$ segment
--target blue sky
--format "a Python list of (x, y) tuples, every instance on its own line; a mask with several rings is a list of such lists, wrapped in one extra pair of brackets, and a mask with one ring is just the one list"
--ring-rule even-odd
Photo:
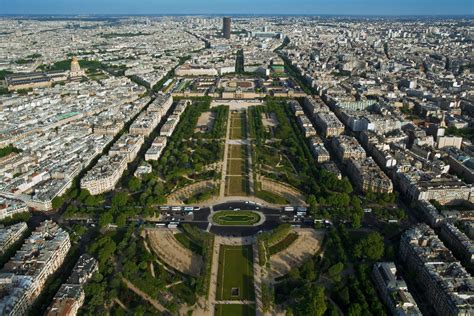
[(330, 14), (379, 15), (474, 15), (474, 0), (186, 0), (185, 0), (0, 0), (0, 14), (167, 14), (171, 13), (188, 14), (204, 14), (208, 13), (239, 14), (251, 13), (260, 14)]

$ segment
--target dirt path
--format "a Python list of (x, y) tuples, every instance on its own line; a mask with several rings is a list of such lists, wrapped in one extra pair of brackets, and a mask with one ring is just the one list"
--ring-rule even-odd
[(181, 280), (179, 281), (177, 281), (173, 283), (166, 285), (166, 287), (167, 289), (176, 285), (183, 283), (183, 281)]
[(128, 312), (128, 308), (117, 298), (114, 298), (113, 301), (117, 304), (123, 309)]
[(123, 281), (129, 289), (148, 302), (155, 308), (162, 313), (169, 313), (169, 311), (162, 305), (156, 300), (151, 298), (150, 296), (139, 289), (132, 283), (128, 280), (126, 278), (122, 278)]

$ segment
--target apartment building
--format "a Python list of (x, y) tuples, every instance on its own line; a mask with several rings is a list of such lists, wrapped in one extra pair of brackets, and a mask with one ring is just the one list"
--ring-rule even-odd
[(40, 294), (49, 276), (53, 274), (62, 264), (71, 246), (68, 233), (51, 220), (48, 220), (41, 223), (39, 227), (32, 233), (30, 237), (26, 238), (22, 247), (5, 265), (0, 272), (0, 289), (3, 294), (0, 298), (0, 314), (5, 315), (24, 315), (29, 308)]
[(347, 160), (347, 171), (352, 181), (359, 190), (363, 192), (367, 192), (392, 193), (393, 191), (393, 186), (392, 182), (388, 176), (382, 171), (371, 157), (361, 159), (357, 159), (351, 158)]
[(459, 254), (462, 260), (470, 264), (474, 264), (474, 245), (470, 238), (460, 230), (453, 224), (449, 222), (445, 222), (441, 225), (440, 236), (445, 242), (455, 253)]
[(28, 227), (25, 222), (21, 222), (16, 224), (5, 227), (0, 228), (0, 254), (3, 254), (24, 235), (27, 231)]
[(354, 137), (345, 135), (341, 135), (338, 137), (334, 137), (332, 140), (332, 145), (334, 149), (335, 153), (337, 157), (340, 161), (344, 161), (352, 158), (356, 160), (365, 159), (366, 157), (366, 153), (362, 146), (358, 142)]
[(471, 316), (474, 309), (474, 279), (455, 258), (449, 250), (444, 245), (432, 229), (427, 224), (420, 224), (408, 230), (402, 235), (400, 243), (400, 257), (410, 272), (417, 276), (417, 283), (420, 289), (424, 289), (424, 298), (433, 308), (437, 315), (442, 316)]
[(158, 160), (161, 156), (167, 144), (167, 138), (163, 136), (159, 136), (157, 137), (156, 137), (151, 146), (147, 151), (145, 154), (145, 159), (146, 161), (153, 160)]
[(341, 123), (334, 113), (330, 112), (319, 112), (315, 114), (314, 118), (316, 125), (316, 127), (321, 133), (324, 137), (328, 137), (339, 136), (344, 132), (345, 128), (343, 123)]
[(90, 194), (97, 195), (112, 190), (118, 182), (123, 173), (127, 169), (128, 159), (127, 155), (123, 153), (119, 153), (112, 156), (102, 156), (97, 163), (81, 180), (81, 188), (88, 190)]
[(16, 214), (24, 213), (29, 211), (27, 204), (22, 201), (8, 198), (0, 196), (0, 220), (13, 217)]
[(92, 277), (94, 273), (98, 272), (98, 261), (87, 253), (80, 256), (80, 257), (66, 283), (62, 284), (60, 288), (54, 297), (52, 302), (44, 315), (53, 316), (75, 316), (84, 302), (85, 294), (82, 286)]
[(404, 280), (400, 275), (394, 263), (392, 262), (376, 262), (373, 267), (372, 276), (378, 292), (380, 296), (393, 315), (398, 316), (422, 316), (422, 314), (418, 307), (416, 302), (410, 292)]

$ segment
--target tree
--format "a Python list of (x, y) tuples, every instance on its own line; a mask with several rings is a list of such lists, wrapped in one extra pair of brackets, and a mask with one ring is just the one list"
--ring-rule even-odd
[(113, 197), (112, 200), (112, 206), (115, 207), (122, 207), (126, 205), (128, 201), (128, 193), (124, 192), (116, 192)]
[(127, 218), (126, 214), (122, 213), (117, 216), (115, 221), (116, 225), (120, 227), (124, 227), (126, 224), (126, 220)]
[(99, 219), (99, 225), (101, 228), (106, 226), (112, 222), (113, 220), (113, 216), (110, 212), (106, 212), (102, 214), (101, 215)]
[(341, 272), (342, 272), (344, 268), (344, 264), (340, 262), (339, 262), (335, 264), (328, 269), (328, 277), (335, 282), (339, 282), (341, 279)]
[(354, 248), (354, 256), (358, 258), (366, 258), (373, 261), (379, 260), (383, 256), (384, 252), (384, 240), (380, 233), (376, 232), (372, 232), (366, 237), (358, 242)]
[(139, 190), (141, 186), (141, 181), (137, 177), (133, 177), (129, 180), (128, 185), (128, 187), (130, 191), (134, 192)]
[(327, 307), (326, 303), (326, 299), (323, 287), (307, 285), (305, 291), (306, 294), (300, 304), (296, 308), (296, 314), (301, 315), (322, 316), (326, 311)]
[(362, 316), (363, 310), (360, 304), (356, 303), (355, 304), (351, 304), (348, 311), (348, 315), (353, 316)]

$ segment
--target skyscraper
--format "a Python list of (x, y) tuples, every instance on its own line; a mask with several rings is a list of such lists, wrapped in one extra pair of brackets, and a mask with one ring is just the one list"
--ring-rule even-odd
[(223, 37), (227, 39), (230, 39), (231, 31), (231, 18), (229, 17), (224, 17), (223, 20)]

